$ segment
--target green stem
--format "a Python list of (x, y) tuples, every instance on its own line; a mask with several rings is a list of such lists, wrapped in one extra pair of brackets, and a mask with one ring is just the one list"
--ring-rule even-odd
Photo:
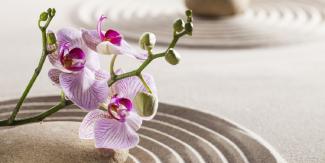
[(48, 110), (48, 111), (42, 113), (35, 116), (22, 119), (14, 120), (10, 123), (9, 124), (9, 120), (1, 121), (0, 122), (0, 126), (10, 126), (21, 125), (29, 123), (38, 122), (42, 121), (47, 117), (57, 112), (63, 108), (72, 104), (72, 103), (73, 102), (64, 100), (62, 101)]
[(139, 76), (138, 74), (138, 77), (141, 81), (149, 93), (152, 94), (153, 93), (151, 89), (146, 82), (143, 77), (141, 73)]
[(49, 18), (46, 23), (41, 29), (42, 30), (46, 31), (46, 30), (51, 22), (54, 16), (52, 17), (53, 16), (49, 16)]
[(148, 55), (148, 58), (140, 65), (138, 69), (128, 72), (118, 75), (117, 75), (113, 78), (112, 78), (108, 81), (108, 85), (110, 86), (114, 84), (117, 81), (126, 78), (134, 76), (138, 76), (142, 74), (140, 73), (154, 60), (158, 58), (164, 57), (168, 51), (170, 49), (175, 47), (179, 38), (185, 35), (186, 33), (186, 31), (184, 31), (178, 34), (174, 33), (174, 36), (172, 41), (166, 51), (165, 51), (161, 53), (156, 54)]
[(53, 17), (49, 17), (49, 18), (46, 23), (43, 27), (40, 24), (40, 20), (39, 23), (39, 27), (41, 31), (42, 35), (42, 54), (37, 67), (35, 70), (33, 75), (25, 89), (17, 104), (8, 120), (8, 123), (11, 124), (13, 123), (22, 105), (30, 91), (34, 84), (42, 69), (48, 53), (47, 52), (47, 45), (46, 30), (51, 21)]
[(110, 72), (111, 78), (115, 78), (116, 75), (114, 70), (114, 66), (117, 56), (118, 55), (114, 54), (111, 61), (110, 66)]

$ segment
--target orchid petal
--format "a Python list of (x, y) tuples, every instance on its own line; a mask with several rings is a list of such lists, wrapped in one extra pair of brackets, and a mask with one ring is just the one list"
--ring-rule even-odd
[(96, 75), (87, 68), (85, 68), (82, 72), (76, 73), (62, 73), (60, 76), (60, 84), (66, 96), (75, 104), (81, 108), (87, 111), (93, 110), (98, 108), (99, 104), (105, 101), (108, 96), (108, 86), (105, 80), (96, 80)]
[(80, 30), (79, 30), (72, 28), (63, 28), (57, 32), (57, 40), (58, 40), (60, 45), (65, 43), (69, 43), (69, 46), (71, 49), (77, 47), (83, 47), (83, 41), (82, 39)]
[[(121, 96), (122, 97), (126, 97), (133, 100), (137, 93), (140, 92), (148, 92), (147, 90), (139, 78), (134, 76), (135, 77), (130, 77), (120, 80), (113, 84), (111, 88), (112, 94), (117, 94)], [(153, 94), (157, 96), (157, 89), (154, 80), (152, 76), (148, 74), (143, 74), (143, 77), (146, 82), (151, 89)]]
[(57, 68), (61, 70), (65, 69), (64, 68), (62, 64), (61, 64), (59, 52), (57, 51), (54, 52), (48, 55), (49, 60), (52, 65)]
[(57, 69), (50, 69), (48, 73), (49, 78), (50, 78), (53, 83), (53, 84), (58, 85), (59, 85), (59, 77), (62, 72), (61, 70)]
[(87, 52), (86, 59), (85, 67), (86, 67), (93, 71), (98, 71), (100, 68), (100, 59), (98, 54), (92, 51), (88, 50)]
[(84, 118), (80, 126), (79, 131), (79, 135), (80, 139), (94, 139), (94, 130), (95, 122), (100, 119), (105, 118), (107, 118), (107, 113), (104, 112), (104, 111), (96, 109), (88, 113)]
[(108, 55), (114, 54), (110, 48), (112, 47), (108, 45), (112, 45), (111, 44), (114, 46), (113, 44), (108, 41), (105, 41), (100, 43), (96, 46), (96, 51), (101, 54), (105, 54)]
[(96, 71), (95, 72), (95, 76), (96, 80), (101, 80), (105, 82), (107, 82), (109, 79), (109, 75), (106, 71), (102, 70), (98, 70)]
[(121, 149), (129, 149), (135, 147), (139, 142), (139, 137), (135, 130), (131, 128), (128, 124), (129, 123), (120, 122), (114, 119), (99, 119), (95, 124), (95, 136), (96, 148), (100, 148)]
[(81, 30), (82, 32), (82, 37), (85, 43), (88, 47), (94, 51), (98, 51), (96, 49), (97, 45), (101, 42), (101, 40), (96, 31), (94, 30), (87, 30), (83, 29)]
[(135, 112), (131, 111), (130, 113), (129, 111), (129, 114), (126, 119), (126, 123), (134, 130), (136, 131), (139, 130), (142, 124), (142, 120), (140, 116)]
[(154, 118), (157, 112), (158, 108), (158, 97), (152, 94), (145, 92), (142, 92), (138, 93), (134, 100), (135, 105), (135, 109), (138, 114), (141, 118), (143, 120), (149, 121), (150, 120)]
[(114, 44), (108, 41), (105, 41), (98, 44), (96, 48), (97, 52), (101, 53), (102, 54), (110, 54), (123, 55), (127, 55), (127, 56), (141, 60), (145, 60), (146, 59), (148, 55), (147, 52), (141, 51), (136, 50), (131, 47), (125, 40), (122, 40), (120, 46)]

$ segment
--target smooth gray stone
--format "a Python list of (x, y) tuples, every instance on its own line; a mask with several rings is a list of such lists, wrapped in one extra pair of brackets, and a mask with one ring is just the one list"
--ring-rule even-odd
[(185, 1), (187, 8), (192, 9), (194, 14), (196, 15), (203, 16), (212, 16), (216, 17), (221, 16), (227, 16), (241, 13), (247, 9), (250, 3), (250, 0), (187, 0)]

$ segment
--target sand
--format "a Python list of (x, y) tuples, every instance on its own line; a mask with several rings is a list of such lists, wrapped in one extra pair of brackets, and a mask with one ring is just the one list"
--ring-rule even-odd
[(93, 141), (89, 140), (80, 140), (78, 136), (78, 130), (80, 123), (78, 122), (48, 122), (44, 123), (37, 123), (0, 130), (0, 163), (34, 163), (38, 162), (47, 163), (77, 162), (81, 163), (86, 162), (119, 162), (115, 160), (126, 160), (127, 151), (115, 153), (113, 160), (110, 154), (104, 154), (99, 152), (95, 147)]

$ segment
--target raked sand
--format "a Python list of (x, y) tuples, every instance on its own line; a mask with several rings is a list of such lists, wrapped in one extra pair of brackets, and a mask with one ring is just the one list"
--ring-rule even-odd
[(109, 153), (103, 154), (96, 149), (92, 140), (80, 140), (78, 136), (78, 131), (80, 123), (76, 122), (47, 122), (45, 123), (37, 123), (0, 130), (0, 162), (4, 163), (70, 163), (74, 162), (83, 163), (89, 162), (110, 163), (117, 162), (113, 160), (126, 160), (128, 152), (124, 151), (114, 155), (112, 160)]

